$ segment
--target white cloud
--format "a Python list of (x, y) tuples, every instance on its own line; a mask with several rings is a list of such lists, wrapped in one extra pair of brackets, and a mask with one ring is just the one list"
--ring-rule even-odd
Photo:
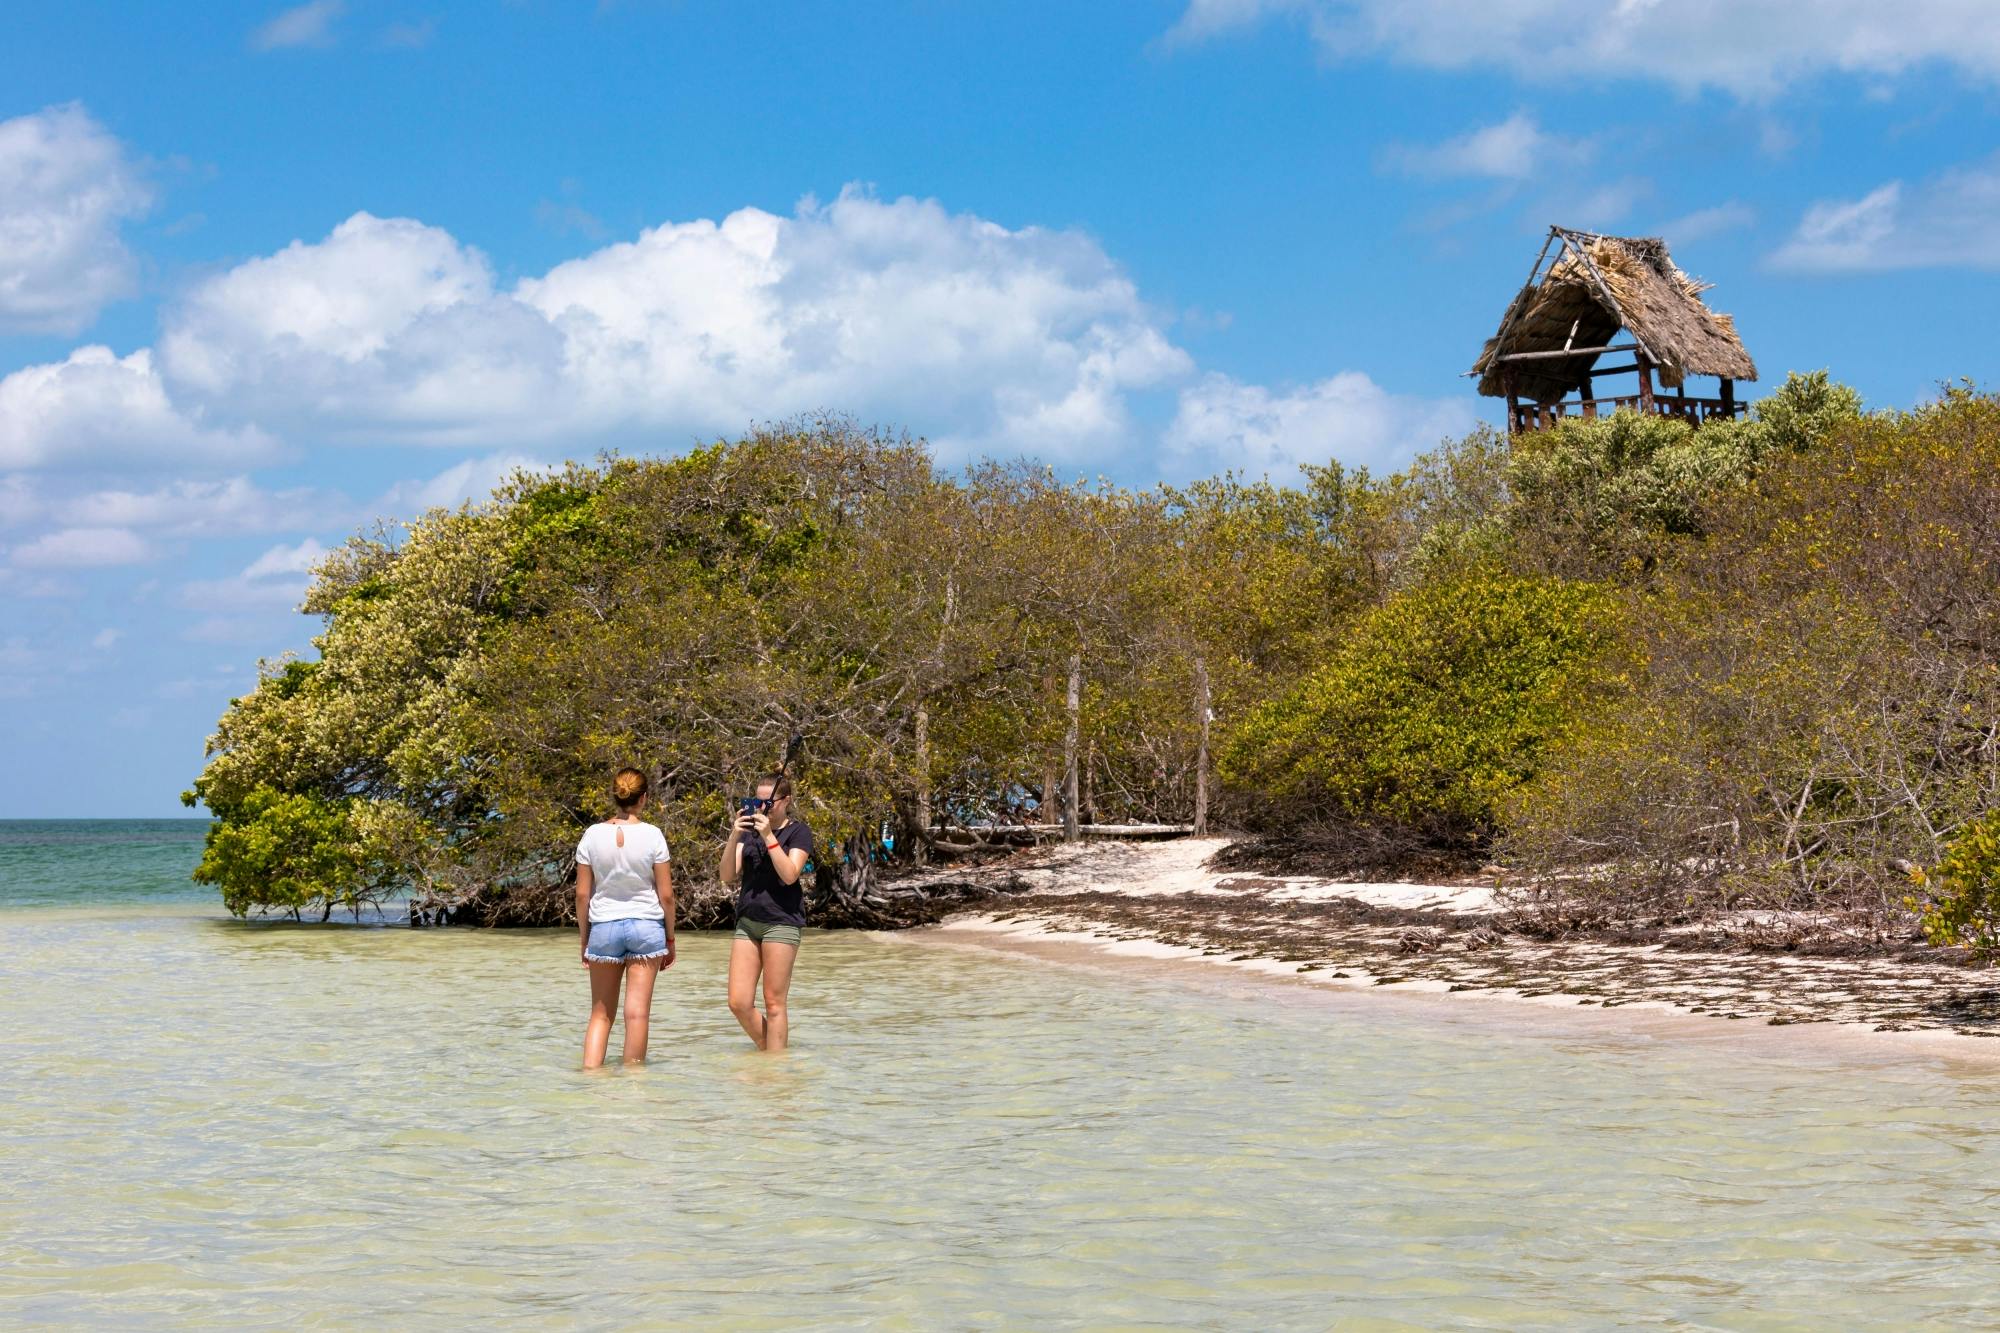
[[(265, 650), (260, 656), (268, 656), (273, 643), (282, 643), (296, 632), (289, 627), (293, 624), (289, 617), (274, 619), (267, 606), (264, 614), (231, 616), (225, 615), (207, 616), (183, 629), (178, 638), (193, 643), (232, 645), (254, 645)], [(228, 681), (211, 677), (206, 684), (211, 688), (230, 685)], [(295, 611), (295, 606), (283, 609)]]
[(1453, 69), (1498, 66), (1531, 81), (1636, 79), (1690, 89), (1710, 86), (1749, 97), (1766, 97), (1799, 80), (1832, 73), (1875, 79), (1897, 76), (1926, 65), (1949, 67), (1988, 81), (2000, 79), (2000, 30), (1990, 0), (1814, 0), (1806, 14), (1794, 0), (1524, 0), (1248, 0), (1192, 0), (1165, 39), (1170, 46), (1199, 42), (1277, 15), (1302, 20), (1322, 54), (1333, 60), (1377, 56), (1428, 68)]
[(89, 324), (105, 304), (131, 293), (136, 284), (137, 263), (118, 234), (120, 221), (146, 212), (151, 196), (119, 141), (76, 103), (0, 122), (0, 330), (73, 334)]
[(1774, 117), (1765, 117), (1757, 127), (1757, 150), (1769, 159), (1784, 159), (1799, 144), (1799, 135), (1790, 126)]
[(459, 245), (446, 231), (407, 219), (382, 219), (358, 212), (316, 244), (295, 241), (272, 256), (249, 260), (195, 288), (173, 314), (162, 351), (177, 380), (209, 391), (241, 380), (248, 370), (239, 341), (275, 342), (292, 355), (311, 353), (338, 365), (367, 361), (424, 320), (491, 299), (493, 274), (478, 251)]
[(1583, 164), (1592, 155), (1593, 147), (1589, 140), (1552, 134), (1541, 129), (1532, 115), (1519, 111), (1507, 120), (1477, 129), (1435, 145), (1397, 147), (1388, 154), (1392, 164), (1414, 175), (1440, 177), (1472, 176), (1506, 180), (1523, 180), (1547, 169)]
[(1310, 0), (1190, 0), (1178, 22), (1165, 34), (1164, 41), (1169, 45), (1194, 44), (1236, 29), (1252, 25), (1271, 15), (1286, 14), (1312, 14), (1314, 7)]
[(170, 536), (236, 535), (246, 533), (317, 529), (346, 521), (350, 506), (343, 496), (302, 488), (274, 492), (263, 489), (244, 475), (215, 481), (176, 481), (146, 491), (102, 490), (87, 493), (52, 505), (59, 522), (81, 525), (109, 525), (155, 530)]
[[(253, 622), (211, 617), (185, 630), (179, 635), (183, 640), (208, 643), (235, 643), (253, 642), (260, 637), (269, 638), (269, 624), (261, 626), (263, 633), (259, 635), (260, 626)], [(155, 698), (172, 700), (199, 697), (212, 697), (219, 701), (235, 688), (230, 681), (218, 678), (226, 669), (218, 669), (217, 675), (178, 678), (161, 682), (153, 687)]]
[(0, 475), (0, 529), (20, 525), (40, 516), (45, 507), (30, 485), (26, 477), (16, 474)]
[(169, 316), (160, 347), (162, 364), (178, 395), (242, 417), (349, 434), (442, 440), (519, 423), (561, 420), (563, 340), (537, 312), (493, 292), (491, 270), (482, 256), (437, 228), (406, 219), (379, 219), (364, 213), (349, 218), (320, 243), (295, 242), (275, 255), (246, 262), (197, 288)]
[(189, 465), (252, 460), (273, 452), (272, 440), (253, 426), (214, 430), (175, 408), (154, 366), (150, 350), (142, 349), (121, 359), (102, 345), (78, 348), (63, 362), (28, 366), (0, 379), (0, 468), (84, 467), (119, 461), (170, 469)]
[(47, 651), (34, 645), (25, 635), (12, 635), (0, 640), (0, 699), (17, 699), (33, 697), (47, 682), (47, 671), (52, 664)]
[(744, 208), (722, 220), (666, 224), (496, 293), (485, 259), (438, 228), (358, 213), (322, 241), (244, 264), (198, 289), (168, 319), (160, 359), (171, 386), (217, 416), (288, 427), (296, 423), (352, 437), (458, 444), (473, 440), (524, 442), (653, 433), (670, 445), (788, 415), (833, 408), (926, 431), (946, 454), (1025, 450), (1056, 459), (1121, 439), (1129, 428), (1126, 394), (1186, 373), (1191, 364), (1126, 277), (1092, 239), (1073, 233), (1008, 228), (911, 198), (887, 203), (850, 188), (829, 206), (805, 202), (792, 218)]
[[(244, 611), (280, 611), (296, 609), (304, 598), (310, 581), (302, 579), (279, 580), (267, 579), (251, 580), (239, 575), (226, 578), (209, 580), (191, 580), (183, 584), (179, 592), (179, 600), (185, 605), (199, 610)], [(223, 616), (233, 631), (241, 622)]]
[[(368, 507), (315, 491), (267, 492), (246, 477), (40, 494), (17, 485), (0, 496), (60, 527), (174, 537), (265, 531), (323, 532), (372, 513), (394, 516), (483, 498), (517, 468), (537, 469), (553, 440), (572, 453), (599, 444), (662, 449), (816, 409), (839, 411), (925, 433), (945, 460), (1020, 452), (1060, 463), (1135, 444), (1134, 395), (1180, 384), (1179, 413), (1163, 442), (1180, 463), (1272, 466), (1332, 454), (1384, 463), (1470, 419), (1452, 406), (1391, 396), (1352, 371), (1297, 390), (1272, 390), (1214, 375), (1186, 386), (1194, 362), (1166, 336), (1169, 316), (1142, 301), (1132, 282), (1093, 239), (1073, 232), (1008, 227), (915, 199), (885, 202), (851, 188), (828, 206), (806, 201), (790, 218), (745, 208), (721, 220), (666, 224), (500, 290), (484, 257), (438, 227), (357, 213), (318, 242), (297, 242), (200, 282), (166, 315), (158, 355), (82, 348), (61, 364), (30, 367), (0, 381), (0, 467), (227, 464), (274, 449), (266, 427), (317, 439), (444, 444), (479, 439), (497, 450), (389, 488)], [(268, 567), (183, 588), (191, 604), (226, 609), (297, 601), (302, 580), (280, 588)]]
[(1772, 259), (1780, 267), (1827, 270), (1882, 268), (1891, 241), (1897, 231), (1902, 205), (1902, 183), (1891, 181), (1857, 200), (1818, 203), (1809, 208), (1791, 237)]
[(1756, 218), (1755, 210), (1747, 204), (1733, 200), (1723, 204), (1694, 211), (1663, 223), (1650, 230), (1667, 240), (1670, 245), (1681, 245), (1752, 225)]
[(1522, 205), (1522, 225), (1538, 230), (1550, 222), (1593, 230), (1618, 226), (1654, 189), (1652, 181), (1639, 175), (1595, 180), (1588, 169), (1602, 154), (1602, 138), (1559, 134), (1545, 130), (1531, 113), (1523, 112), (1432, 145), (1396, 144), (1383, 154), (1383, 165), (1404, 174), (1439, 181), (1473, 180), (1485, 183), (1474, 194), (1428, 209), (1416, 222), (1424, 230), (1444, 230), (1487, 217), (1511, 205)]
[(1291, 391), (1277, 391), (1211, 373), (1181, 392), (1178, 412), (1167, 433), (1166, 446), (1190, 474), (1232, 469), (1252, 476), (1267, 474), (1284, 481), (1300, 463), (1324, 463), (1331, 460), (1383, 470), (1394, 469), (1447, 436), (1465, 433), (1477, 420), (1469, 401), (1423, 399), (1389, 394), (1364, 373), (1349, 371)]
[[(180, 600), (192, 608), (214, 611), (246, 612), (294, 609), (302, 602), (310, 582), (310, 569), (327, 555), (327, 549), (310, 537), (294, 546), (281, 545), (270, 548), (236, 575), (215, 580), (196, 580), (185, 583), (180, 590)], [(202, 638), (218, 636), (233, 641), (249, 622), (218, 616), (188, 632), (187, 637)]]
[(537, 224), (559, 235), (573, 233), (593, 239), (599, 239), (605, 236), (607, 229), (600, 218), (572, 202), (558, 202), (545, 198), (537, 202), (534, 215)]
[(0, 589), (12, 597), (45, 599), (74, 598), (82, 594), (82, 587), (71, 579), (49, 575), (27, 575), (11, 566), (0, 568)]
[(1857, 199), (1825, 201), (1810, 206), (1784, 245), (1772, 257), (1773, 265), (1790, 270), (1827, 272), (1876, 271), (1933, 267), (2000, 269), (2000, 152), (1980, 162), (1945, 172), (1912, 188), (1893, 180)]
[(1580, 181), (1553, 191), (1541, 201), (1528, 220), (1539, 226), (1546, 220), (1561, 220), (1562, 225), (1594, 230), (1610, 228), (1628, 217), (1641, 202), (1652, 194), (1654, 187), (1651, 181), (1642, 177), (1623, 177), (1599, 184)]
[(276, 576), (308, 574), (327, 554), (327, 549), (313, 538), (306, 538), (295, 546), (277, 546), (269, 549), (243, 571), (242, 577), (247, 580), (258, 580)]
[(91, 646), (100, 651), (107, 650), (116, 644), (123, 635), (123, 631), (115, 628), (106, 628), (99, 631), (91, 640)]
[(153, 559), (155, 552), (138, 534), (122, 528), (65, 528), (44, 535), (12, 550), (11, 559), (16, 566), (34, 568), (83, 568), (133, 564)]
[(427, 479), (400, 482), (390, 487), (370, 506), (371, 516), (389, 517), (410, 516), (436, 508), (454, 509), (468, 501), (477, 503), (488, 499), (496, 487), (519, 471), (540, 471), (546, 466), (538, 460), (521, 454), (501, 453), (466, 460)]
[(333, 44), (332, 24), (345, 10), (344, 0), (311, 0), (286, 10), (259, 26), (249, 38), (252, 50), (265, 51), (282, 48), (323, 47)]
[(393, 49), (415, 50), (427, 47), (435, 35), (439, 21), (436, 16), (413, 22), (404, 21), (392, 22), (383, 30), (380, 40), (382, 46)]

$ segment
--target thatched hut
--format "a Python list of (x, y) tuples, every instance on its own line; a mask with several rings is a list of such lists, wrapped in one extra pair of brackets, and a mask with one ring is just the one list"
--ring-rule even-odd
[[(1756, 379), (1756, 369), (1729, 315), (1710, 310), (1700, 298), (1707, 286), (1679, 270), (1658, 238), (1624, 238), (1553, 227), (1527, 283), (1518, 293), (1473, 368), (1482, 395), (1507, 399), (1509, 433), (1538, 429), (1568, 416), (1592, 417), (1625, 407), (1699, 422), (1738, 415), (1735, 381)], [(1603, 376), (1636, 373), (1635, 392), (1600, 396), (1595, 381)], [(1689, 397), (1684, 383), (1689, 374), (1715, 376), (1720, 382), (1716, 397)], [(1634, 359), (1623, 364), (1601, 365), (1600, 357), (1630, 351)], [(1629, 341), (1614, 341), (1622, 329)]]

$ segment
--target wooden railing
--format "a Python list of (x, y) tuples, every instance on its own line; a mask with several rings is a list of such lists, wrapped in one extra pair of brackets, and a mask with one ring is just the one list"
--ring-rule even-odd
[(1565, 419), (1589, 419), (1627, 409), (1682, 419), (1696, 425), (1713, 420), (1733, 418), (1743, 412), (1744, 404), (1732, 399), (1687, 397), (1672, 394), (1652, 396), (1649, 406), (1639, 394), (1561, 401), (1547, 404), (1517, 403), (1511, 410), (1510, 431), (1520, 433), (1548, 428)]

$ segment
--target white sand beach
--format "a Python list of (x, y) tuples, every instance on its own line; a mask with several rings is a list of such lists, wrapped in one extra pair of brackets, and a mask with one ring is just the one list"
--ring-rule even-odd
[[(1810, 1028), (1813, 1039), (1860, 1037), (1870, 1045), (2000, 1062), (2000, 978), (1948, 962), (1910, 962), (1888, 957), (1802, 957), (1790, 952), (1697, 947), (1694, 940), (1624, 944), (1591, 939), (1548, 941), (1519, 933), (1491, 885), (1360, 882), (1216, 870), (1208, 864), (1229, 840), (1186, 838), (1148, 843), (1090, 842), (1040, 848), (977, 869), (941, 868), (928, 876), (1007, 885), (1009, 893), (917, 934), (942, 942), (1115, 962), (1198, 963), (1272, 981), (1316, 987), (1437, 995), (1594, 1013), (1602, 1021), (1696, 1034), (1726, 1026), (1732, 1031)], [(1770, 1034), (1796, 1046), (1805, 1031)]]

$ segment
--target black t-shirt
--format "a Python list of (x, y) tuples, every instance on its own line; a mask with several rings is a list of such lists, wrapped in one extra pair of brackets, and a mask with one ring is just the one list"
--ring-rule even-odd
[[(788, 885), (781, 880), (771, 860), (773, 853), (767, 848), (764, 838), (753, 829), (743, 834), (742, 876), (737, 908), (738, 916), (769, 924), (804, 926), (803, 880)], [(786, 854), (802, 848), (810, 858), (815, 846), (813, 835), (804, 821), (794, 818), (771, 834)]]

